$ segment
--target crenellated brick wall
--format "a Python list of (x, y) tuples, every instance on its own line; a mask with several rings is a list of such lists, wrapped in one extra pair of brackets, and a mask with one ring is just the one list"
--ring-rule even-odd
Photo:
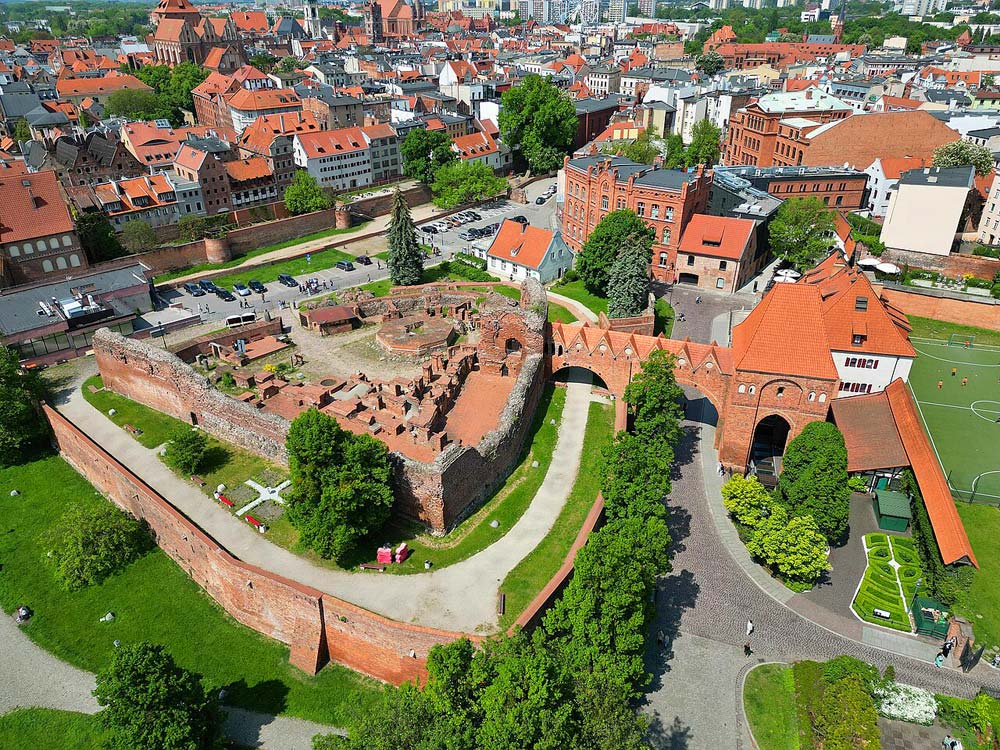
[(426, 657), (432, 645), (450, 642), (464, 635), (393, 621), (322, 592), (245, 563), (234, 556), (56, 410), (44, 407), (62, 456), (93, 485), (117, 505), (149, 524), (158, 545), (200, 586), (235, 619), (254, 630), (289, 645), (291, 663), (312, 675), (331, 659), (372, 677), (395, 684), (426, 679)]

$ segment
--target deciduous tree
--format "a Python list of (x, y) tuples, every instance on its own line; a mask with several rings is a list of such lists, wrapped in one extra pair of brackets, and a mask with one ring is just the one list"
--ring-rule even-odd
[(800, 434), (790, 442), (785, 452), (777, 489), (779, 501), (787, 507), (793, 516), (812, 515), (820, 531), (831, 544), (840, 544), (846, 538), (850, 505), (850, 489), (847, 483), (847, 453), (843, 435), (833, 423), (816, 421), (807, 424)]
[(665, 515), (665, 507), (663, 503), (671, 488), (671, 472), (674, 456), (673, 447), (663, 441), (652, 441), (623, 430), (603, 452), (603, 473), (602, 493), (605, 503), (605, 514), (610, 519), (631, 516), (649, 517)]
[(403, 161), (404, 175), (429, 185), (433, 183), (437, 172), (440, 167), (453, 161), (457, 158), (451, 147), (452, 143), (451, 138), (443, 131), (431, 131), (420, 127), (409, 132), (400, 145), (400, 151)]
[(756, 528), (767, 514), (772, 503), (770, 495), (754, 475), (746, 477), (735, 474), (723, 485), (721, 490), (724, 506), (737, 522), (743, 526), (751, 529)]
[(87, 256), (92, 263), (97, 263), (121, 257), (127, 254), (105, 214), (98, 212), (88, 212), (80, 215), (76, 221), (77, 232), (80, 238), (81, 245)]
[(171, 119), (173, 113), (171, 107), (166, 103), (154, 92), (146, 90), (130, 89), (121, 89), (110, 94), (107, 99), (105, 109), (106, 115), (124, 117), (135, 120)]
[(126, 222), (122, 230), (122, 240), (123, 244), (130, 254), (140, 253), (151, 249), (158, 244), (157, 236), (151, 226), (146, 222), (140, 219), (137, 219)]
[(536, 74), (529, 74), (519, 84), (508, 89), (502, 96), (502, 106), (499, 116), (499, 126), (504, 142), (526, 160), (532, 172), (540, 173), (558, 169), (571, 146), (577, 130), (578, 124), (575, 106), (566, 93), (544, 78)]
[(54, 565), (56, 574), (65, 588), (72, 591), (100, 583), (135, 560), (151, 547), (151, 539), (143, 524), (109, 503), (103, 503), (97, 506), (70, 508), (48, 532), (45, 539), (51, 551), (47, 559)]
[(494, 197), (506, 191), (507, 183), (503, 178), (497, 176), (492, 169), (482, 162), (474, 161), (459, 161), (455, 160), (438, 168), (431, 188), (434, 195), (434, 204), (442, 208), (451, 209), (462, 204)]
[(292, 182), (284, 191), (284, 202), (287, 209), (293, 216), (327, 209), (331, 207), (332, 201), (330, 197), (317, 182), (314, 177), (304, 170), (297, 170), (294, 175)]
[(165, 458), (169, 464), (183, 473), (189, 475), (196, 474), (202, 466), (208, 446), (207, 438), (202, 430), (184, 427), (177, 430), (171, 437), (167, 444)]
[(725, 59), (718, 53), (713, 50), (697, 56), (695, 62), (698, 71), (710, 77), (720, 73), (725, 67)]
[(653, 231), (631, 209), (614, 210), (604, 216), (587, 238), (576, 260), (575, 268), (588, 291), (602, 297), (607, 296), (611, 269), (623, 245), (624, 240), (629, 237), (648, 238), (651, 247), (653, 240)]
[(680, 422), (684, 415), (684, 394), (674, 376), (675, 357), (664, 350), (657, 349), (652, 351), (642, 363), (642, 367), (625, 389), (624, 398), (632, 411), (634, 430), (637, 435), (654, 443), (664, 442), (672, 446), (677, 444), (681, 434)]
[(835, 230), (835, 222), (834, 213), (817, 198), (789, 198), (779, 208), (769, 226), (769, 235), (771, 250), (777, 256), (787, 261), (801, 271), (812, 267), (821, 259), (829, 254), (835, 246), (834, 234)]
[(415, 226), (402, 193), (397, 189), (394, 193), (391, 218), (388, 229), (388, 248), (389, 254), (387, 265), (392, 283), (396, 285), (410, 285), (419, 284), (422, 278), (424, 254), (418, 242)]
[(988, 175), (994, 170), (994, 161), (992, 153), (988, 148), (965, 140), (957, 140), (941, 146), (934, 151), (933, 166), (943, 168), (967, 166), (973, 166), (979, 175)]
[(688, 167), (693, 167), (699, 165), (712, 166), (719, 160), (721, 137), (721, 130), (706, 118), (699, 121), (692, 126), (692, 140), (686, 150), (685, 158)]
[(210, 750), (216, 746), (219, 726), (216, 705), (203, 686), (199, 675), (179, 667), (162, 646), (144, 643), (122, 645), (113, 651), (110, 665), (97, 674), (94, 694), (103, 709), (98, 715), (102, 723), (109, 731), (108, 747), (114, 750)]
[(287, 512), (289, 519), (299, 532), (301, 542), (324, 557), (336, 559), (354, 547), (358, 540), (381, 527), (388, 518), (393, 500), (391, 485), (391, 461), (385, 444), (368, 435), (355, 435), (340, 428), (334, 418), (311, 408), (292, 421), (287, 440), (292, 490)]

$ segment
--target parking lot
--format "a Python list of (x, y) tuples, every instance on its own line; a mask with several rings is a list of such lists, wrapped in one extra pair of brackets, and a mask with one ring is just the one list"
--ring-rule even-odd
[[(232, 299), (223, 298), (212, 292), (196, 297), (184, 289), (158, 289), (158, 295), (165, 304), (180, 304), (192, 312), (200, 313), (204, 321), (221, 320), (228, 316), (252, 312), (262, 315), (265, 310), (274, 310), (286, 305), (294, 306), (308, 297), (387, 278), (389, 273), (383, 259), (372, 257), (372, 265), (362, 265), (355, 261), (352, 270), (344, 270), (336, 267), (295, 275), (292, 287), (276, 282), (268, 282), (262, 295), (259, 290), (246, 296), (232, 294), (233, 290), (227, 290)], [(468, 252), (474, 241), (479, 247), (488, 248), (492, 236), (473, 241), (462, 240), (458, 235), (471, 228), (482, 228), (514, 216), (524, 216), (530, 224), (551, 229), (556, 228), (555, 197), (551, 197), (540, 205), (534, 201), (556, 183), (554, 178), (536, 182), (527, 188), (528, 204), (519, 204), (504, 200), (482, 205), (473, 209), (481, 218), (440, 233), (432, 234), (421, 231), (420, 226), (441, 221), (434, 218), (418, 224), (418, 240), (432, 246), (439, 254), (430, 258), (427, 265), (432, 266), (451, 257), (457, 252)], [(307, 287), (310, 279), (315, 280), (315, 290), (301, 290), (300, 286)], [(352, 248), (348, 246), (344, 250), (350, 254)]]

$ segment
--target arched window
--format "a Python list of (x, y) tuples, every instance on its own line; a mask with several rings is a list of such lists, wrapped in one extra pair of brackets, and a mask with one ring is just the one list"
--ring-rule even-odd
[(821, 393), (819, 397), (819, 401), (820, 403), (824, 403), (826, 401), (827, 397), (826, 393)]
[(69, 257), (70, 266), (75, 268), (80, 266), (81, 262), (79, 256), (76, 254), (71, 254)]
[(65, 270), (67, 267), (67, 262), (65, 257), (59, 256), (56, 260), (56, 265), (57, 269), (61, 270)]
[(49, 241), (49, 245), (50, 249), (55, 250), (59, 249), (59, 241), (57, 237), (52, 237)]
[(750, 385), (748, 389), (749, 394), (753, 395), (755, 393), (755, 389), (756, 390), (754, 385)]
[(814, 392), (810, 392), (808, 396), (808, 401), (812, 402), (813, 401), (814, 401), (816, 397), (816, 393)]
[(36, 242), (36, 249), (40, 252), (44, 252), (46, 249), (46, 245), (44, 241), (45, 240), (40, 240)]
[(9, 254), (11, 258), (15, 258), (20, 256), (20, 251), (17, 245), (12, 245), (9, 249)]
[(521, 343), (516, 339), (512, 338), (508, 338), (505, 342), (505, 350), (506, 354), (518, 353), (521, 349)]
[(44, 273), (48, 273), (53, 271), (53, 266), (51, 260), (47, 259), (42, 262), (42, 269)]
[(64, 247), (72, 247), (72, 238), (68, 235), (64, 235), (62, 238), (62, 243)]
[(738, 387), (738, 393), (742, 394), (746, 392), (746, 385), (742, 384), (741, 383)]

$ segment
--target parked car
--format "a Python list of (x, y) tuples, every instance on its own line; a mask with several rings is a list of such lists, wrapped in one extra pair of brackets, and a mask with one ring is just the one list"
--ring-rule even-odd
[(233, 291), (238, 295), (242, 297), (246, 297), (251, 295), (251, 291), (245, 284), (241, 283), (235, 283), (233, 286)]
[(543, 195), (536, 198), (535, 203), (537, 205), (541, 205), (545, 203), (548, 197)]
[(481, 215), (475, 211), (470, 211), (468, 212), (471, 217), (473, 221), (478, 221), (482, 219)]
[(368, 256), (364, 255), (360, 255), (355, 259), (358, 264), (367, 266), (372, 264), (372, 260)]
[(340, 261), (335, 264), (335, 266), (338, 270), (347, 271), (354, 271), (354, 266), (351, 262), (347, 261)]
[(290, 287), (298, 287), (299, 285), (291, 275), (287, 274), (278, 274), (278, 280), (282, 285)]
[(219, 287), (215, 287), (214, 291), (217, 297), (224, 301), (229, 302), (235, 301), (235, 297), (229, 290)]
[(459, 238), (465, 241), (470, 241), (477, 238), (477, 235), (473, 229), (469, 229), (458, 234)]
[(216, 288), (215, 284), (211, 280), (203, 279), (199, 280), (198, 284), (203, 291), (207, 292), (214, 292)]
[(483, 236), (492, 236), (498, 231), (499, 227), (499, 223), (492, 223), (482, 228)]
[(264, 294), (267, 290), (265, 286), (258, 280), (250, 280), (248, 283), (249, 288), (254, 292), (260, 294)]
[(191, 296), (196, 297), (205, 296), (206, 292), (197, 283), (191, 282), (187, 282), (183, 284), (183, 287)]
[(426, 233), (431, 234), (438, 234), (438, 227), (434, 224), (427, 224), (422, 226), (421, 225), (421, 230)]
[(510, 217), (510, 220), (519, 223), (523, 225), (527, 225), (529, 223), (527, 218), (521, 214), (516, 216)]

